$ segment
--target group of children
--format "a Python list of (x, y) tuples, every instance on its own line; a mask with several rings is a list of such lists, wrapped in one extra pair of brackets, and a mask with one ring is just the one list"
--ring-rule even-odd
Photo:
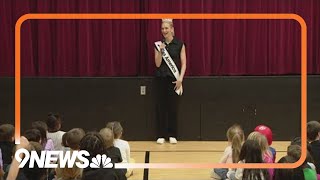
[[(89, 159), (99, 154), (105, 154), (110, 157), (112, 163), (133, 163), (134, 161), (130, 156), (130, 147), (128, 142), (122, 139), (123, 128), (119, 122), (110, 122), (98, 132), (86, 132), (80, 128), (74, 128), (67, 132), (60, 131), (61, 125), (61, 115), (49, 113), (46, 121), (37, 121), (32, 123), (32, 128), (25, 131), (19, 145), (15, 146), (14, 141), (14, 126), (9, 124), (4, 124), (0, 126), (0, 180), (5, 178), (10, 179), (39, 180), (47, 179), (54, 180), (81, 179), (88, 179), (92, 180), (97, 179), (114, 179), (125, 180), (133, 174), (132, 169), (123, 169), (89, 168), (81, 169), (74, 165), (72, 168), (64, 168), (48, 169), (40, 168), (35, 164), (34, 168), (25, 167), (19, 170), (18, 163), (13, 157), (16, 150), (20, 148), (24, 148), (39, 153), (44, 150), (47, 151), (58, 150), (66, 152), (69, 151), (84, 150), (88, 151), (90, 155)], [(299, 180), (313, 180), (320, 179), (320, 123), (316, 121), (310, 121), (307, 125), (307, 134), (308, 142), (307, 157), (304, 163), (296, 169), (257, 169), (239, 168), (235, 169), (217, 168), (212, 170), (211, 175), (212, 179), (249, 180), (284, 180), (288, 179)], [(272, 141), (272, 132), (270, 128), (264, 125), (259, 125), (250, 133), (246, 140), (243, 129), (238, 125), (233, 125), (227, 131), (228, 144), (219, 163), (274, 163), (276, 159), (276, 150), (271, 147)], [(301, 137), (294, 138), (287, 149), (287, 155), (281, 158), (277, 163), (293, 163), (299, 160), (301, 155)]]
[[(29, 168), (28, 163), (23, 168), (19, 170), (18, 165), (19, 164), (14, 157), (15, 151), (20, 148), (24, 148), (30, 151), (36, 151), (39, 155), (43, 150), (48, 151), (55, 150), (72, 153), (73, 151), (84, 150), (88, 151), (90, 155), (89, 160), (99, 154), (105, 154), (110, 157), (112, 163), (134, 163), (134, 160), (130, 156), (130, 147), (128, 142), (121, 139), (123, 130), (122, 125), (118, 122), (110, 122), (98, 132), (86, 132), (80, 128), (74, 128), (67, 132), (61, 131), (61, 116), (58, 114), (49, 113), (46, 121), (37, 121), (32, 123), (32, 128), (25, 131), (19, 145), (15, 146), (14, 141), (14, 126), (7, 124), (0, 125), (0, 180), (4, 179), (43, 180), (69, 180), (85, 179), (83, 180), (106, 179), (125, 180), (133, 174), (132, 169), (96, 168), (90, 168), (90, 166), (84, 169), (79, 168), (75, 165), (71, 168), (59, 168), (51, 169), (39, 168), (35, 162), (34, 168)], [(79, 161), (77, 158), (75, 162)]]
[[(315, 180), (320, 179), (320, 123), (316, 121), (310, 121), (307, 125), (307, 134), (308, 142), (307, 157), (303, 164), (297, 168), (293, 169), (258, 169), (238, 168), (234, 169), (218, 168), (212, 170), (211, 175), (212, 179), (247, 180)], [(270, 146), (272, 143), (272, 132), (270, 128), (264, 125), (260, 125), (255, 128), (254, 131), (249, 134), (246, 141), (242, 128), (238, 125), (233, 125), (228, 129), (227, 134), (228, 144), (219, 162), (220, 163), (275, 163), (276, 155), (276, 150)], [(277, 163), (293, 163), (299, 160), (301, 156), (301, 138), (298, 137), (293, 139), (287, 150), (287, 155), (281, 158)]]

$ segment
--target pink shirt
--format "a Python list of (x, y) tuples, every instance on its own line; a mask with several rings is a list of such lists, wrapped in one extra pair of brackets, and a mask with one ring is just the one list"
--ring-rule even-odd
[[(263, 154), (263, 161), (266, 163), (274, 163), (273, 158), (270, 152), (268, 150), (267, 152)], [(274, 169), (268, 169), (268, 170), (270, 177), (271, 180), (273, 179), (274, 171)]]
[(45, 145), (44, 150), (46, 150), (50, 151), (54, 150), (54, 144), (52, 140), (53, 139), (47, 139), (47, 141)]

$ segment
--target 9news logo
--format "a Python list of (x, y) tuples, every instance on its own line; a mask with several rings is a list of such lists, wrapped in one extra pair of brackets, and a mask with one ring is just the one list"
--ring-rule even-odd
[(104, 154), (102, 155), (99, 154), (92, 158), (91, 163), (87, 157), (91, 156), (88, 152), (84, 150), (78, 151), (41, 151), (40, 157), (35, 150), (30, 152), (23, 148), (16, 151), (15, 155), (15, 159), (20, 163), (19, 168), (23, 168), (29, 161), (29, 168), (34, 168), (35, 162), (39, 168), (66, 168), (64, 167), (72, 168), (75, 164), (79, 168), (86, 168), (89, 166), (92, 168), (112, 168), (113, 164), (111, 163), (111, 159)]

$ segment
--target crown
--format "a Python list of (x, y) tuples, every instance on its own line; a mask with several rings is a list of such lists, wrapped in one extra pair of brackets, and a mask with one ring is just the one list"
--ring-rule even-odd
[(173, 19), (162, 19), (162, 22), (166, 22), (173, 23)]

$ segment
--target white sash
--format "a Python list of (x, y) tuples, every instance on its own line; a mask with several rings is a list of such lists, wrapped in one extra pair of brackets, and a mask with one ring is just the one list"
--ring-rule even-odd
[[(166, 49), (164, 48), (162, 53), (162, 57), (169, 68), (175, 77), (177, 81), (178, 80), (180, 75), (179, 71), (176, 65)], [(180, 88), (175, 90), (175, 91), (178, 95), (182, 95), (183, 91), (183, 88), (181, 84)], [(160, 41), (156, 41), (158, 42), (155, 42), (156, 47), (159, 52), (160, 52), (160, 45), (163, 43)]]

